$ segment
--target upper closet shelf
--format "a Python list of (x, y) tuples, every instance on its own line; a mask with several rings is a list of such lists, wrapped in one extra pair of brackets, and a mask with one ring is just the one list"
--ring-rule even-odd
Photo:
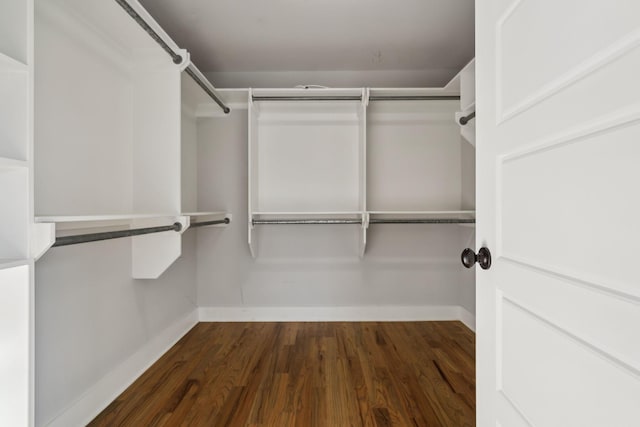
[(363, 92), (362, 88), (311, 88), (307, 89), (303, 88), (286, 88), (284, 89), (253, 89), (251, 93), (251, 99), (253, 102), (268, 101), (272, 101), (276, 102), (281, 101), (363, 101)]
[(303, 211), (305, 212), (297, 211), (281, 211), (275, 212), (259, 211), (255, 211), (252, 213), (254, 217), (266, 218), (273, 217), (271, 218), (286, 217), (298, 217), (302, 218), (307, 217), (333, 217), (356, 216), (362, 215), (364, 213), (361, 211)]
[(163, 214), (107, 214), (105, 215), (85, 215), (63, 216), (38, 216), (34, 219), (36, 223), (55, 223), (56, 227), (56, 233), (74, 230), (100, 228), (122, 226), (136, 227), (157, 225), (160, 223), (166, 223), (178, 221), (185, 217), (179, 216), (174, 216)]
[(0, 270), (8, 269), (20, 266), (28, 265), (30, 261), (27, 259), (0, 259)]
[(13, 158), (0, 157), (0, 169), (13, 169), (28, 168), (28, 162), (21, 160), (11, 159)]
[(0, 52), (0, 72), (26, 72), (28, 68), (26, 64)]
[(448, 86), (441, 88), (369, 88), (369, 101), (413, 101), (436, 100), (459, 100), (460, 98), (458, 87), (452, 87)]

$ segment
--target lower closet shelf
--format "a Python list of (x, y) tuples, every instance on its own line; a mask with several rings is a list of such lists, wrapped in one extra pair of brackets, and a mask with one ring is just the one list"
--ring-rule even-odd
[(153, 214), (121, 214), (74, 216), (40, 216), (35, 218), (36, 225), (51, 224), (55, 229), (48, 243), (39, 245), (46, 248), (102, 241), (127, 237), (132, 237), (132, 277), (142, 279), (156, 279), (181, 255), (182, 245), (181, 234), (189, 228), (190, 224), (194, 226), (217, 225), (227, 225), (230, 221), (231, 216), (224, 212), (199, 212), (179, 215)]
[(458, 211), (372, 211), (368, 212), (368, 224), (463, 224), (467, 225), (471, 224), (475, 224), (475, 211), (471, 210), (462, 210)]

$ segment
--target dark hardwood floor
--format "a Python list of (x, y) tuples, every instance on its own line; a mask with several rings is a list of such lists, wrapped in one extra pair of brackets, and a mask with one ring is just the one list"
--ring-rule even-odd
[(156, 363), (91, 422), (90, 426), (270, 426), (449, 426), (462, 427), (475, 425), (475, 335), (460, 322), (377, 322), (355, 323), (199, 323)]

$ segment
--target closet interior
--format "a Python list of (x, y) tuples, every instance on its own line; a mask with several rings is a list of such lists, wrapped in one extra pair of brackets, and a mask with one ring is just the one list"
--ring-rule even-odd
[(179, 47), (137, 1), (5, 0), (0, 7), (0, 188), (5, 202), (0, 214), (0, 285), (7, 296), (0, 303), (0, 334), (9, 362), (1, 364), (0, 425), (68, 425), (88, 421), (199, 320), (273, 319), (281, 312), (286, 319), (311, 320), (336, 312), (337, 320), (458, 319), (473, 327), (475, 302), (474, 275), (460, 265), (460, 251), (474, 242), (475, 202), (475, 80), (473, 60), (443, 88), (260, 88), (216, 89), (191, 60), (188, 50)]

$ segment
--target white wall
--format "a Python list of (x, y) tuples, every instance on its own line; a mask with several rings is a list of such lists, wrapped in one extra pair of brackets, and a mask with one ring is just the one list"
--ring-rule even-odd
[(131, 280), (131, 240), (126, 238), (51, 249), (36, 264), (36, 426), (46, 425), (62, 412), (72, 406), (103, 378), (109, 375), (129, 358), (195, 309), (196, 293), (195, 262), (196, 236), (193, 230), (183, 234), (183, 255), (157, 280)]
[(262, 226), (258, 227), (259, 255), (255, 260), (251, 258), (247, 242), (247, 110), (236, 110), (227, 118), (200, 119), (198, 123), (199, 150), (198, 154), (199, 210), (226, 210), (234, 214), (234, 222), (226, 229), (203, 229), (198, 231), (198, 305), (202, 307), (225, 306), (239, 307), (272, 306), (364, 306), (387, 305), (391, 306), (460, 305), (460, 282), (463, 268), (459, 262), (461, 231), (457, 225), (390, 225), (370, 227), (367, 253), (362, 261), (358, 256), (357, 226)]

